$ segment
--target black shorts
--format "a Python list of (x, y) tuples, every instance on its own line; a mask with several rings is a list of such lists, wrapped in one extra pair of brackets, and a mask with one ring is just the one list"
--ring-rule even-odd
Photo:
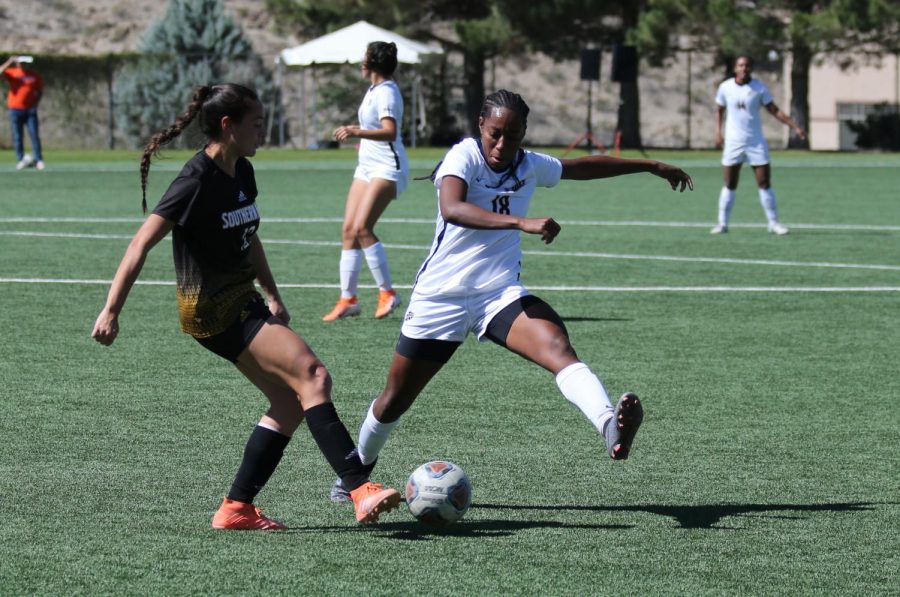
[(512, 325), (521, 313), (528, 311), (537, 305), (537, 309), (543, 310), (547, 313), (543, 317), (548, 318), (566, 331), (565, 325), (552, 308), (541, 299), (533, 295), (526, 295), (508, 305), (492, 318), (485, 331), (484, 337), (505, 348), (507, 347), (506, 341)]
[(429, 339), (416, 339), (407, 337), (401, 333), (395, 349), (398, 354), (412, 360), (423, 360), (445, 364), (449, 360), (461, 343), (456, 341)]
[[(541, 299), (533, 295), (526, 295), (505, 307), (489, 321), (484, 337), (505, 348), (507, 347), (506, 340), (513, 323), (521, 313), (531, 310), (544, 311), (539, 316), (550, 320), (559, 325), (567, 335), (564, 323), (551, 307)], [(449, 360), (461, 343), (453, 341), (428, 339), (414, 339), (401, 334), (395, 349), (398, 354), (413, 360), (425, 360), (444, 364)]]
[(266, 322), (274, 316), (269, 310), (264, 301), (260, 299), (255, 299), (244, 307), (238, 319), (223, 332), (209, 337), (195, 339), (199, 343), (212, 352), (236, 364), (239, 356), (251, 342)]

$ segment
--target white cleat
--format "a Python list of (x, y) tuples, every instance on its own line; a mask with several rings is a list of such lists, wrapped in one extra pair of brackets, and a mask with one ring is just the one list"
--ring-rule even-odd
[(727, 225), (723, 224), (718, 224), (710, 230), (710, 234), (723, 234), (728, 232), (728, 228)]
[(769, 225), (768, 229), (769, 233), (775, 234), (780, 236), (789, 234), (790, 230), (785, 226), (784, 226), (779, 223), (774, 223)]
[(29, 154), (25, 154), (21, 160), (16, 164), (16, 169), (21, 170), (30, 167), (34, 165), (34, 161), (33, 157)]

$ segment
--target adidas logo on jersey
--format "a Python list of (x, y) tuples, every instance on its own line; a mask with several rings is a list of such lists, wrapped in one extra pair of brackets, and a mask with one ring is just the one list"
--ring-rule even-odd
[(239, 190), (238, 200), (239, 202), (243, 202), (248, 200), (248, 198), (245, 194), (243, 190)]

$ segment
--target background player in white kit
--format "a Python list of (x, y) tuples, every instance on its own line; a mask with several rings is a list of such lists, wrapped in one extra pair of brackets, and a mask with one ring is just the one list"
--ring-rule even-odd
[[(741, 166), (744, 161), (751, 163), (758, 186), (760, 201), (767, 217), (769, 232), (779, 235), (787, 234), (789, 229), (779, 223), (775, 195), (771, 182), (768, 147), (762, 132), (759, 108), (763, 107), (780, 121), (789, 126), (802, 138), (806, 138), (806, 132), (778, 108), (765, 85), (751, 77), (752, 59), (747, 56), (739, 56), (734, 63), (734, 77), (720, 84), (716, 93), (715, 134), (716, 147), (724, 147), (722, 160), (724, 185), (720, 193), (718, 223), (710, 232), (714, 234), (728, 233), (728, 222), (735, 199)], [(723, 145), (722, 120), (727, 112)]]
[(340, 264), (341, 295), (333, 310), (323, 317), (324, 322), (360, 314), (361, 308), (356, 297), (363, 256), (379, 288), (379, 294), (375, 317), (380, 319), (390, 314), (402, 301), (393, 288), (385, 248), (374, 233), (374, 226), (392, 199), (400, 195), (406, 189), (408, 174), (408, 162), (401, 136), (401, 126), (403, 115), (403, 102), (399, 88), (392, 77), (397, 65), (397, 49), (395, 43), (373, 42), (368, 45), (361, 67), (363, 77), (370, 81), (371, 85), (358, 110), (359, 124), (338, 127), (334, 132), (334, 138), (340, 142), (353, 137), (360, 139), (358, 164), (347, 196), (342, 231), (342, 250)]
[[(668, 181), (672, 188), (693, 188), (691, 178), (679, 168), (650, 160), (627, 160), (598, 155), (564, 160), (522, 149), (529, 108), (519, 95), (503, 89), (486, 97), (479, 118), (480, 139), (468, 138), (453, 147), (432, 176), (438, 192), (439, 211), (434, 243), (418, 274), (383, 392), (371, 405), (360, 431), (358, 450), (363, 464), (372, 467), (394, 426), (430, 380), (442, 368), (469, 333), (496, 342), (553, 373), (561, 393), (587, 416), (604, 438), (611, 459), (625, 459), (644, 414), (637, 395), (624, 393), (614, 410), (600, 380), (576, 355), (561, 317), (546, 303), (529, 293), (519, 280), (521, 261), (520, 232), (539, 235), (546, 244), (554, 240), (561, 228), (551, 217), (526, 217), (530, 200), (538, 186), (553, 187), (562, 179), (589, 180), (647, 171)], [(339, 502), (347, 498), (338, 479), (332, 489), (332, 499)]]

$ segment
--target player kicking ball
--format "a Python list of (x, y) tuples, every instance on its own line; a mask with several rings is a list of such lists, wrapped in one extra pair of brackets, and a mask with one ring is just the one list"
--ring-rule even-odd
[[(503, 89), (486, 97), (479, 118), (480, 137), (465, 139), (450, 150), (431, 176), (438, 193), (439, 213), (435, 239), (427, 258), (420, 267), (384, 389), (371, 405), (359, 433), (358, 450), (362, 463), (373, 468), (380, 452), (401, 417), (471, 332), (482, 341), (490, 340), (552, 372), (562, 394), (584, 414), (604, 438), (606, 451), (614, 461), (628, 458), (633, 441), (643, 419), (643, 407), (637, 395), (625, 392), (614, 408), (601, 381), (576, 354), (563, 321), (550, 305), (532, 294), (520, 283), (521, 260), (520, 233), (535, 234), (548, 244), (560, 233), (560, 225), (550, 217), (527, 217), (529, 203), (537, 187), (552, 187), (562, 179), (591, 180), (647, 171), (666, 180), (673, 189), (694, 188), (691, 178), (677, 167), (650, 160), (626, 160), (600, 155), (563, 160), (521, 148), (526, 131), (529, 108), (520, 95)], [(333, 501), (346, 501), (347, 493), (339, 479), (332, 488)]]

